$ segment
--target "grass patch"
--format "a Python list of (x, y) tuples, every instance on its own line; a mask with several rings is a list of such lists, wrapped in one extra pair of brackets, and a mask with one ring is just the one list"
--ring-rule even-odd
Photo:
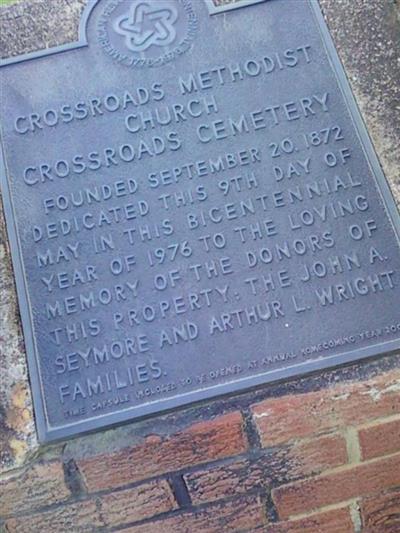
[(15, 3), (19, 0), (0, 0), (0, 7), (3, 6), (8, 5), (14, 3)]

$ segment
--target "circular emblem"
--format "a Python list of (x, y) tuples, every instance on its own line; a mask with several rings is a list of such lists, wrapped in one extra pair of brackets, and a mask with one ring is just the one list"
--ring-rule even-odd
[(197, 17), (190, 0), (109, 0), (100, 16), (97, 28), (98, 40), (104, 51), (115, 60), (125, 65), (135, 67), (153, 67), (162, 65), (182, 54), (189, 48), (194, 38), (197, 28)]

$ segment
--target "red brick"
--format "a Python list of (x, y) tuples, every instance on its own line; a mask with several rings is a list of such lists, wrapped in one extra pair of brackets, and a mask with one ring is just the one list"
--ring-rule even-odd
[(185, 480), (194, 503), (203, 503), (207, 501), (212, 501), (245, 493), (250, 490), (262, 487), (263, 485), (285, 481), (319, 472), (327, 468), (344, 464), (347, 460), (346, 443), (340, 435), (332, 435), (298, 442), (253, 461), (245, 459), (236, 461), (228, 465), (217, 466), (184, 475)]
[(280, 517), (284, 518), (317, 509), (326, 505), (334, 504), (394, 487), (400, 484), (400, 454), (395, 455), (345, 468), (340, 468), (335, 471), (274, 489), (272, 493), (273, 499), (277, 507)]
[(305, 518), (281, 522), (261, 529), (256, 529), (254, 533), (283, 533), (354, 533), (354, 526), (351, 517), (350, 512), (348, 508), (340, 508), (330, 511), (314, 514)]
[(0, 514), (4, 516), (18, 512), (23, 512), (36, 509), (44, 506), (60, 502), (67, 499), (70, 495), (70, 491), (67, 488), (64, 481), (64, 474), (62, 464), (58, 462), (50, 462), (48, 463), (38, 463), (6, 478), (0, 481)]
[(365, 382), (354, 382), (337, 385), (319, 391), (300, 394), (293, 394), (278, 398), (268, 399), (252, 407), (253, 416), (259, 432), (263, 446), (273, 446), (295, 438), (303, 437), (312, 434), (349, 425), (357, 425), (381, 417), (396, 414), (400, 411), (400, 369), (392, 371)]
[(123, 530), (124, 533), (151, 533), (155, 532), (170, 533), (232, 533), (240, 531), (254, 531), (256, 528), (265, 524), (265, 516), (263, 503), (259, 497), (249, 497), (238, 500), (235, 500), (227, 503), (210, 505), (206, 509), (194, 512), (189, 512), (181, 513), (163, 520), (154, 521), (150, 522)]
[(363, 533), (398, 533), (400, 530), (400, 488), (383, 494), (378, 494), (365, 499), (360, 504), (363, 522)]
[(342, 436), (338, 434), (332, 434), (296, 442), (288, 448), (287, 460), (290, 467), (290, 474), (292, 477), (299, 476), (304, 476), (322, 471), (322, 470), (345, 464), (348, 459), (346, 442)]
[(379, 423), (359, 430), (359, 438), (361, 453), (363, 459), (368, 459), (400, 451), (400, 419), (394, 421)]
[(93, 531), (100, 527), (104, 526), (94, 501), (82, 501), (82, 502), (61, 506), (53, 510), (19, 518), (9, 519), (6, 523), (6, 531), (13, 533), (59, 533), (68, 531), (79, 532)]
[(240, 412), (235, 412), (207, 421), (201, 422), (191, 426), (180, 432), (167, 437), (151, 436), (139, 445), (113, 453), (95, 456), (77, 461), (89, 490), (96, 491), (116, 487), (193, 465), (222, 458), (244, 452), (248, 446), (243, 426), (243, 420)]
[(100, 498), (102, 515), (105, 521), (108, 526), (116, 526), (134, 522), (155, 516), (155, 515), (173, 510), (177, 508), (177, 504), (172, 493), (171, 489), (165, 480), (155, 482), (147, 483), (135, 488), (120, 491), (104, 496)]

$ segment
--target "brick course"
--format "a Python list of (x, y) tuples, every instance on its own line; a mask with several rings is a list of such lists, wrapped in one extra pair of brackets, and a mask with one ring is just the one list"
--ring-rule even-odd
[(62, 506), (53, 510), (45, 511), (28, 516), (13, 518), (6, 521), (6, 531), (10, 533), (59, 533), (68, 531), (81, 532), (91, 532), (104, 525), (95, 501), (83, 501)]
[(318, 391), (301, 394), (295, 394), (281, 398), (268, 399), (252, 407), (252, 412), (260, 437), (263, 446), (272, 446), (286, 442), (290, 440), (338, 428), (356, 425), (382, 417), (398, 414), (400, 410), (400, 376), (398, 370), (365, 382), (346, 383)]
[(360, 506), (361, 507), (363, 530), (366, 533), (398, 533), (400, 530), (400, 489), (383, 493), (379, 493), (363, 499)]
[(90, 436), (82, 440), (82, 446), (72, 446), (68, 453), (56, 448), (19, 472), (0, 480), (1, 515), (6, 531), (13, 533), (48, 533), (68, 531), (110, 533), (116, 529), (128, 533), (151, 533), (158, 530), (167, 533), (245, 533), (398, 533), (400, 520), (400, 446), (398, 431), (399, 412), (398, 405), (400, 370), (394, 369), (360, 381), (355, 380), (323, 386), (318, 390), (292, 391), (256, 402), (254, 392), (238, 397), (230, 411), (228, 401), (222, 414), (199, 412), (202, 421), (196, 421), (194, 409), (189, 422), (184, 415), (170, 426), (165, 420), (159, 433), (155, 422), (130, 445), (128, 436), (119, 450), (113, 443), (113, 451), (99, 453)]
[(78, 466), (81, 470), (87, 486), (90, 491), (98, 491), (117, 487), (122, 485), (196, 464), (214, 460), (244, 452), (247, 448), (247, 443), (243, 428), (243, 419), (241, 414), (237, 412), (219, 417), (214, 420), (198, 423), (181, 432), (165, 438), (157, 435), (152, 435), (147, 438), (144, 443), (131, 448), (127, 448), (113, 454), (97, 456), (77, 461)]
[(307, 517), (288, 521), (281, 522), (278, 524), (270, 525), (265, 528), (259, 528), (255, 532), (272, 533), (354, 533), (354, 527), (349, 508), (340, 508), (328, 511), (311, 515)]
[(242, 459), (232, 463), (201, 470), (184, 476), (193, 502), (201, 503), (239, 494), (245, 493), (250, 490), (318, 472), (327, 468), (344, 464), (347, 460), (346, 444), (342, 436), (335, 435), (313, 439), (309, 441), (301, 441), (293, 445), (260, 457), (254, 460)]
[(134, 488), (111, 493), (100, 498), (100, 503), (101, 513), (107, 526), (117, 526), (134, 522), (176, 509), (177, 504), (173, 495), (170, 487), (165, 480), (159, 480), (161, 481), (148, 483)]
[(400, 418), (395, 420), (379, 423), (379, 422), (371, 426), (365, 428), (361, 428), (358, 435), (360, 444), (361, 454), (363, 459), (368, 459), (399, 451), (400, 445)]
[(400, 485), (400, 453), (395, 455), (344, 468), (340, 468), (325, 474), (274, 489), (272, 495), (280, 516), (283, 518), (313, 510), (329, 505), (345, 501)]
[(5, 515), (35, 509), (41, 506), (53, 504), (61, 502), (70, 496), (70, 492), (67, 488), (64, 482), (64, 475), (62, 461), (55, 461), (57, 462), (38, 463), (21, 471), (6, 477), (0, 480), (0, 514)]
[(159, 521), (150, 522), (124, 530), (124, 533), (149, 533), (158, 531), (164, 533), (230, 533), (242, 531), (254, 531), (259, 527), (265, 527), (266, 520), (263, 503), (259, 497), (247, 497), (242, 499), (236, 500), (221, 504), (214, 504), (205, 509), (184, 513)]

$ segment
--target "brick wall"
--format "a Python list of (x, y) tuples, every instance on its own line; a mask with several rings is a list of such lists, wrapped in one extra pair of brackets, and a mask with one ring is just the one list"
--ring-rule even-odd
[(362, 366), (354, 366), (282, 384), (204, 405), (47, 448), (23, 470), (0, 479), (0, 505), (5, 532), (54, 533), (68, 531), (122, 531), (128, 533), (193, 533), (251, 532), (284, 533), (342, 533), (362, 531), (368, 533), (394, 533), (400, 531), (400, 355)]

